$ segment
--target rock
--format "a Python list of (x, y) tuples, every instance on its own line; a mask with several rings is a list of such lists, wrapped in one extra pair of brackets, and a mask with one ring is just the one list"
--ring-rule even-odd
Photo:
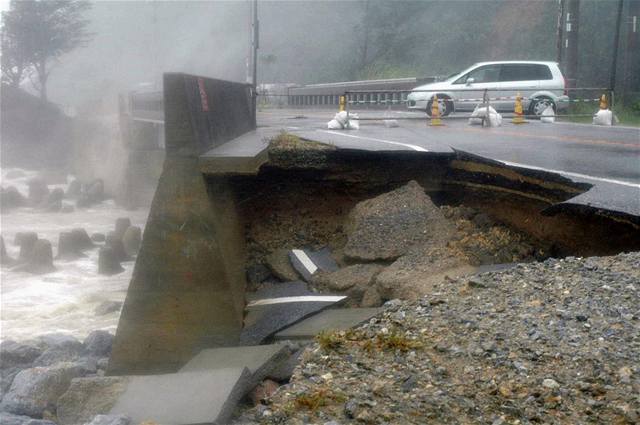
[(424, 192), (423, 188), (416, 181), (411, 181), (404, 186), (375, 198), (358, 203), (349, 215), (349, 223), (347, 231), (348, 239), (344, 249), (345, 255), (353, 259), (366, 261), (385, 260), (393, 260), (408, 252), (413, 246), (422, 245), (434, 247), (443, 246), (454, 232), (452, 224), (446, 219), (441, 211)]
[[(42, 274), (51, 272), (56, 270), (53, 264), (53, 255), (51, 243), (47, 240), (43, 239), (38, 239), (33, 246), (29, 253), (24, 255), (28, 257), (25, 263), (14, 268), (15, 271), (24, 271), (35, 274)], [(22, 247), (27, 245), (23, 244), (21, 247), (21, 255), (23, 252)]]
[(246, 270), (246, 274), (247, 282), (252, 285), (257, 285), (268, 279), (271, 275), (270, 271), (265, 265), (261, 264), (253, 264), (248, 266)]
[(32, 344), (15, 342), (10, 340), (0, 342), (0, 369), (5, 369), (17, 367), (25, 368), (31, 365), (35, 359), (41, 355), (43, 351), (42, 349)]
[(54, 348), (57, 349), (63, 349), (74, 350), (81, 352), (84, 348), (82, 344), (78, 339), (71, 335), (62, 333), (48, 333), (50, 334), (45, 334), (38, 337), (35, 340), (38, 346), (44, 349)]
[(9, 413), (4, 412), (0, 412), (0, 424), (5, 425), (58, 425), (54, 422), (49, 420), (34, 419), (28, 416), (16, 415)]
[(68, 388), (72, 379), (81, 376), (82, 372), (77, 366), (68, 364), (61, 364), (54, 367), (37, 367), (24, 370), (16, 375), (9, 391), (4, 397), (0, 406), (2, 410), (18, 415), (24, 415), (36, 417), (41, 417), (45, 410), (55, 405), (58, 399)]
[(112, 231), (106, 235), (105, 246), (112, 249), (115, 257), (119, 261), (125, 261), (130, 259), (125, 250), (122, 240), (118, 237), (116, 233)]
[(128, 382), (128, 377), (91, 377), (73, 380), (67, 391), (58, 399), (57, 412), (58, 420), (61, 425), (74, 425), (86, 423), (92, 420), (96, 414), (108, 414), (115, 403), (125, 390)]
[(33, 363), (33, 367), (40, 367), (53, 366), (62, 363), (75, 363), (81, 356), (83, 350), (77, 350), (69, 346), (64, 347), (50, 348), (44, 351)]
[(129, 226), (124, 233), (122, 237), (122, 241), (125, 253), (131, 257), (136, 256), (139, 250), (142, 240), (142, 232), (140, 227), (136, 226)]
[(28, 199), (30, 204), (34, 206), (40, 205), (46, 198), (49, 194), (49, 190), (46, 182), (40, 177), (36, 177), (28, 181)]
[(8, 255), (5, 244), (4, 239), (1, 235), (0, 238), (0, 265), (10, 265), (12, 264), (16, 261)]
[(72, 204), (62, 203), (60, 210), (61, 213), (72, 213), (75, 209)]
[(115, 312), (120, 310), (123, 304), (122, 302), (116, 301), (103, 301), (96, 307), (94, 311), (95, 315), (100, 316)]
[(33, 232), (20, 232), (15, 234), (14, 244), (19, 245), (20, 247), (20, 252), (19, 256), (18, 261), (22, 262), (26, 262), (30, 260), (35, 244), (38, 239), (37, 233)]
[(131, 417), (124, 415), (96, 415), (91, 422), (87, 425), (129, 425), (131, 422)]
[(74, 239), (74, 243), (78, 248), (83, 250), (90, 249), (94, 247), (94, 245), (91, 239), (85, 229), (81, 228), (75, 228), (71, 230), (71, 235), (72, 233)]
[(102, 233), (92, 233), (90, 237), (93, 242), (105, 242), (106, 238), (104, 234)]
[(323, 273), (315, 278), (312, 283), (323, 286), (331, 290), (340, 291), (344, 291), (355, 286), (367, 288), (373, 283), (374, 278), (384, 267), (374, 264), (357, 264), (345, 267), (331, 273)]
[(455, 256), (443, 248), (427, 249), (419, 248), (400, 258), (386, 268), (376, 276), (376, 284), (378, 292), (383, 299), (392, 299), (396, 298), (414, 300), (423, 295), (427, 294), (446, 277), (452, 278), (472, 273), (475, 269), (463, 259)]
[(78, 208), (88, 207), (94, 204), (102, 202), (104, 199), (104, 184), (101, 179), (97, 179), (92, 182), (84, 186), (77, 200), (76, 204)]
[(81, 195), (82, 186), (79, 180), (75, 179), (69, 183), (69, 184), (67, 188), (66, 197), (69, 198), (76, 198)]
[(83, 252), (81, 247), (76, 244), (77, 240), (71, 232), (62, 232), (59, 234), (58, 247), (58, 253), (56, 257), (58, 259), (74, 259), (85, 256)]
[(64, 197), (64, 191), (60, 188), (54, 188), (48, 195), (39, 207), (49, 211), (59, 211), (62, 207), (62, 201)]
[(120, 273), (124, 271), (124, 269), (121, 265), (117, 255), (113, 248), (108, 246), (100, 248), (99, 252), (98, 263), (98, 273), (105, 275), (112, 275)]
[(553, 379), (549, 378), (547, 378), (542, 381), (542, 386), (549, 389), (556, 389), (560, 387), (559, 383)]
[(21, 193), (13, 186), (8, 186), (10, 187), (0, 189), (0, 209), (3, 211), (7, 211), (11, 209), (25, 206), (27, 203), (27, 201)]
[(131, 222), (129, 218), (127, 217), (121, 217), (116, 219), (115, 226), (115, 234), (118, 239), (122, 239), (127, 229), (131, 226)]
[(105, 357), (110, 355), (113, 342), (114, 336), (108, 332), (103, 330), (97, 330), (90, 333), (86, 338), (83, 343), (86, 352), (91, 355), (98, 357)]
[(371, 286), (367, 288), (362, 297), (360, 304), (361, 307), (378, 307), (382, 305), (382, 299), (375, 286)]
[(290, 262), (288, 251), (287, 249), (279, 249), (269, 254), (265, 259), (268, 267), (276, 277), (284, 281), (294, 281), (300, 279), (300, 277), (293, 267)]
[(261, 404), (262, 401), (267, 399), (273, 395), (280, 386), (277, 382), (269, 379), (266, 379), (259, 384), (249, 393), (249, 397), (254, 405)]

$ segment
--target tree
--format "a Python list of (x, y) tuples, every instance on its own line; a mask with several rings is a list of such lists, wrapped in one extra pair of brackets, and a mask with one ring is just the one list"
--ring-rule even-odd
[(2, 69), (5, 80), (15, 85), (20, 83), (25, 74), (31, 76), (35, 75), (34, 85), (39, 92), (42, 100), (47, 101), (47, 83), (54, 61), (64, 54), (87, 43), (92, 35), (85, 30), (89, 21), (83, 18), (83, 13), (91, 7), (90, 3), (85, 0), (12, 0), (9, 11), (3, 13), (2, 43), (3, 51)]

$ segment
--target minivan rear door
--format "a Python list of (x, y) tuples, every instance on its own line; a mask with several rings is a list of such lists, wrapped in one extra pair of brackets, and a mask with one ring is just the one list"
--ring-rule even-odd
[[(456, 100), (455, 105), (456, 110), (473, 110), (476, 105), (481, 104), (485, 88), (495, 88), (499, 81), (501, 64), (489, 64), (480, 66), (470, 71), (452, 83), (452, 88), (456, 90), (453, 94)], [(490, 96), (496, 92), (488, 92)], [(474, 79), (472, 83), (470, 79)]]
[[(547, 65), (541, 64), (516, 63), (514, 64), (503, 64), (501, 69), (499, 85), (501, 89), (499, 93), (500, 100), (495, 101), (501, 110), (508, 111), (513, 111), (515, 103), (515, 97), (519, 92), (524, 98), (528, 98), (538, 90), (541, 79), (552, 78), (551, 73)], [(529, 102), (524, 101), (523, 106)]]

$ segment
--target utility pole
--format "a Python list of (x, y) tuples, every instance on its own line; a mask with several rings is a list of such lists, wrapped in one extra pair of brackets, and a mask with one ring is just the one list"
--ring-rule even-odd
[(578, 50), (579, 28), (580, 0), (568, 0), (568, 5), (565, 22), (566, 36), (565, 44), (566, 54), (565, 74), (567, 79), (567, 83), (569, 87), (577, 87), (578, 69)]
[(622, 20), (623, 0), (618, 0), (618, 6), (616, 23), (616, 27), (614, 39), (613, 52), (612, 58), (610, 88), (613, 91), (615, 91), (616, 85), (616, 75), (618, 59), (618, 55), (620, 40), (620, 31), (622, 24)]
[(253, 0), (252, 6), (252, 35), (253, 33), (252, 41), (252, 91), (254, 119), (254, 125), (257, 125), (257, 52), (259, 45), (259, 31), (258, 8), (258, 4), (257, 0)]
[(627, 40), (624, 58), (624, 83), (623, 87), (625, 95), (633, 91), (640, 92), (640, 55), (638, 52), (638, 39), (640, 35), (640, 1), (627, 1), (628, 6), (626, 23), (627, 25)]
[(558, 5), (557, 30), (556, 29), (557, 35), (556, 49), (557, 55), (557, 60), (558, 64), (562, 64), (563, 54), (563, 44), (564, 30), (563, 32), (564, 27), (563, 23), (564, 15), (565, 4), (565, 0), (559, 0)]

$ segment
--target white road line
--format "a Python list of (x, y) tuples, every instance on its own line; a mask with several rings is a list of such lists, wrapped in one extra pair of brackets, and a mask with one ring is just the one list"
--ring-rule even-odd
[(337, 302), (342, 300), (346, 298), (346, 296), (293, 296), (289, 297), (284, 297), (264, 299), (256, 300), (251, 302), (247, 304), (247, 308), (258, 306), (288, 303), (301, 302)]
[(353, 138), (378, 142), (394, 145), (406, 147), (420, 152), (429, 152), (428, 150), (422, 147), (416, 145), (397, 142), (381, 139), (366, 137), (359, 136), (348, 134), (346, 134), (334, 131), (322, 130), (316, 130), (324, 133), (330, 134)]
[(506, 161), (498, 160), (507, 165), (515, 166), (519, 167), (532, 169), (542, 171), (551, 172), (564, 175), (583, 179), (603, 182), (638, 188), (640, 189), (640, 184), (633, 183), (629, 182), (593, 176), (561, 170), (550, 169), (524, 164), (517, 163)]
[(304, 251), (297, 249), (293, 249), (292, 252), (302, 264), (308, 271), (310, 274), (314, 274), (317, 270), (318, 268), (308, 256)]

